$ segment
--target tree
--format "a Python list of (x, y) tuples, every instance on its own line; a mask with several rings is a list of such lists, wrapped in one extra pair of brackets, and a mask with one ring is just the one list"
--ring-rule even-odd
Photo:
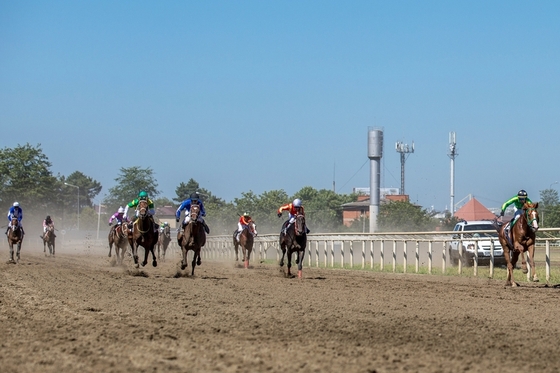
[(559, 197), (558, 192), (554, 189), (545, 189), (540, 191), (540, 195), (541, 199), (539, 205), (541, 224), (543, 228), (554, 227), (560, 227), (560, 210)]
[(138, 193), (143, 190), (147, 192), (149, 196), (153, 199), (159, 195), (160, 191), (157, 189), (158, 185), (155, 179), (153, 170), (150, 167), (146, 168), (141, 168), (137, 166), (126, 168), (121, 168), (119, 175), (115, 180), (118, 183), (113, 187), (109, 189), (109, 194), (105, 200), (106, 205), (112, 210), (116, 210), (119, 206), (123, 206), (133, 200), (137, 198)]
[(544, 207), (555, 206), (559, 204), (559, 198), (558, 191), (554, 189), (545, 189), (540, 191), (540, 195), (541, 199), (539, 207)]
[(177, 188), (175, 189), (177, 197), (172, 199), (178, 203), (182, 203), (185, 200), (189, 198), (192, 193), (199, 191), (200, 187), (198, 182), (191, 178), (187, 183), (181, 182)]
[(2, 210), (6, 210), (14, 201), (18, 201), (23, 206), (34, 206), (40, 209), (45, 209), (52, 206), (59, 201), (57, 194), (57, 179), (52, 174), (50, 170), (51, 164), (45, 154), (44, 155), (39, 143), (35, 148), (28, 143), (23, 146), (19, 145), (12, 149), (7, 147), (0, 150), (0, 205)]
[(389, 201), (391, 202), (381, 204), (380, 206), (378, 218), (378, 226), (380, 231), (391, 232), (421, 231), (425, 231), (433, 229), (434, 223), (429, 213), (424, 209), (419, 206), (403, 201)]
[(80, 210), (84, 207), (93, 207), (93, 199), (99, 194), (102, 189), (101, 184), (97, 181), (79, 171), (75, 171), (65, 179), (61, 177), (61, 182), (73, 185), (75, 187), (66, 186), (65, 200), (67, 204), (76, 207), (77, 198), (74, 198), (77, 194), (76, 186), (79, 188)]

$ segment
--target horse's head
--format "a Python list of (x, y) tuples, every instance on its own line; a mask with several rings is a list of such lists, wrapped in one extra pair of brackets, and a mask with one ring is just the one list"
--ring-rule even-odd
[(523, 209), (525, 212), (526, 217), (527, 221), (527, 225), (530, 227), (533, 232), (536, 232), (539, 228), (538, 223), (539, 221), (539, 217), (537, 209), (538, 207), (538, 202), (536, 203), (525, 203), (523, 207)]
[(138, 208), (139, 216), (143, 218), (144, 217), (147, 215), (148, 211), (148, 202), (144, 200), (140, 200), (139, 203)]
[(190, 220), (194, 222), (196, 222), (198, 219), (200, 212), (200, 207), (198, 204), (194, 204), (191, 206), (190, 213)]
[(169, 225), (166, 225), (163, 230), (164, 235), (168, 237), (170, 237), (171, 231), (171, 229)]
[(257, 236), (258, 232), (257, 234), (256, 223), (252, 222), (251, 222), (249, 226), (251, 233), (255, 236)]
[(14, 216), (11, 220), (11, 224), (15, 231), (15, 228), (19, 226), (19, 223), (17, 218), (15, 217)]
[(295, 230), (296, 236), (301, 236), (305, 234), (306, 233), (305, 216), (302, 214), (298, 213), (296, 216), (295, 225)]

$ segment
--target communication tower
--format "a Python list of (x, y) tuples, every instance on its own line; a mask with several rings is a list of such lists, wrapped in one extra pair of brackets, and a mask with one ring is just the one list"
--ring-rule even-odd
[(403, 195), (405, 194), (405, 164), (406, 158), (409, 157), (404, 155), (406, 154), (414, 153), (414, 143), (413, 141), (411, 146), (410, 146), (401, 142), (397, 142), (395, 147), (397, 152), (400, 153), (401, 171), (401, 183), (400, 194)]
[(450, 210), (451, 216), (453, 216), (455, 211), (454, 196), (454, 186), (455, 166), (454, 162), (458, 154), (456, 146), (456, 139), (455, 132), (449, 132), (449, 151), (448, 155), (451, 160), (450, 179), (451, 177), (450, 184)]

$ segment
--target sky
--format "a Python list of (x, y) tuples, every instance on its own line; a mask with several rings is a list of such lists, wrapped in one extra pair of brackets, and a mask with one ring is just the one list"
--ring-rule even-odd
[(173, 198), (178, 185), (192, 178), (214, 195), (230, 202), (251, 190), (256, 194), (281, 189), (292, 195), (305, 186), (348, 194), (355, 187), (369, 187), (368, 128), (382, 128), (384, 141), (381, 165), (381, 187), (400, 187), (401, 164), (396, 141), (416, 146), (405, 162), (405, 190), (411, 200), (427, 209), (445, 210), (450, 204), (449, 132), (455, 131), (458, 155), (455, 160), (455, 204), (472, 195), (487, 207), (498, 207), (520, 189), (526, 189), (531, 199), (539, 200), (539, 191), (550, 188), (559, 189), (560, 67), (560, 1), (180, 1), (0, 1), (0, 148), (39, 144), (52, 165), (53, 174), (67, 176), (78, 170), (103, 184), (102, 195), (113, 187), (121, 169), (135, 166), (152, 168), (163, 197)]

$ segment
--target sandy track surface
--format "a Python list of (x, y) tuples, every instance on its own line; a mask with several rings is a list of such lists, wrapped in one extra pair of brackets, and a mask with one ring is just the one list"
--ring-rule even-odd
[(481, 279), (304, 268), (304, 280), (284, 278), (275, 266), (258, 264), (247, 270), (235, 267), (233, 263), (203, 262), (192, 277), (176, 277), (177, 256), (155, 268), (148, 266), (136, 272), (128, 258), (124, 266), (111, 267), (105, 252), (84, 252), (77, 249), (61, 253), (54, 259), (42, 257), (42, 253), (24, 251), (19, 265), (6, 264), (7, 253), (2, 251), (0, 269), (0, 372), (324, 372), (560, 372), (558, 288), (525, 283), (519, 289), (505, 288), (503, 281)]

